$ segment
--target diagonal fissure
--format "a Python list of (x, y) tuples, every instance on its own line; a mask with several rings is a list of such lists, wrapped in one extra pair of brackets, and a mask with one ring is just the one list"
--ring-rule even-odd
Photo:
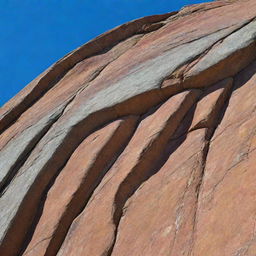
[[(28, 133), (29, 139), (28, 143), (22, 149), (19, 155), (15, 157), (16, 160), (8, 165), (8, 164), (4, 166), (1, 170), (2, 176), (5, 171), (5, 176), (1, 178), (0, 185), (0, 197), (2, 196), (8, 187), (10, 183), (19, 170), (24, 164), (32, 152), (40, 141), (51, 128), (58, 120), (63, 114), (66, 108), (71, 104), (75, 97), (74, 95), (65, 105), (61, 107), (60, 111), (54, 114), (52, 119), (51, 117), (48, 122), (41, 127), (38, 128), (40, 128), (32, 138), (30, 138), (32, 133), (31, 134), (29, 128), (27, 133)], [(20, 142), (16, 141), (15, 141), (7, 148), (7, 152), (9, 150), (13, 150), (12, 146)], [(3, 150), (1, 153), (4, 157), (5, 152)], [(24, 139), (23, 136), (22, 139)]]
[(113, 222), (115, 226), (115, 232), (113, 241), (108, 250), (103, 255), (110, 256), (114, 248), (117, 236), (120, 221), (123, 214), (123, 210), (126, 202), (136, 191), (141, 185), (160, 169), (156, 167), (156, 163), (158, 163), (167, 146), (170, 139), (176, 130), (178, 126), (187, 112), (197, 99), (197, 97), (191, 98), (191, 93), (184, 101), (174, 114), (170, 117), (167, 123), (163, 129), (150, 144), (147, 148), (145, 148), (140, 156), (140, 159), (137, 165), (133, 167), (133, 168), (121, 183), (119, 186), (115, 196), (114, 205)]

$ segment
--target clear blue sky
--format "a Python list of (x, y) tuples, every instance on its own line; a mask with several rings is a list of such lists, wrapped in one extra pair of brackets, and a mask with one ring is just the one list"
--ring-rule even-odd
[(0, 106), (1, 106), (44, 70), (67, 53), (98, 35), (116, 26), (131, 20), (148, 15), (164, 13), (180, 9), (183, 5), (205, 2), (200, 0), (124, 0), (0, 0), (0, 60)]

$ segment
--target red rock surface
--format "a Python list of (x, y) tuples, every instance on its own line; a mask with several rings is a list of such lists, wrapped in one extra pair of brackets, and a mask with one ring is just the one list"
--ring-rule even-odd
[(33, 256), (112, 256), (156, 256), (256, 256), (256, 250), (256, 115), (256, 0), (222, 0), (214, 2), (188, 6), (177, 12), (147, 17), (120, 26), (102, 35), (70, 53), (43, 73), (0, 109), (0, 256), (28, 255)]

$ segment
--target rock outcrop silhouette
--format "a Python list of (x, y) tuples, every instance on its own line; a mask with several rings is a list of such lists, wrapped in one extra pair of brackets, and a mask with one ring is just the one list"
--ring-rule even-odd
[(70, 53), (49, 68), (0, 109), (0, 256), (7, 256), (132, 256), (256, 256), (256, 22), (256, 0), (222, 0), (213, 2), (184, 7), (178, 12), (142, 18), (120, 26), (98, 37)]

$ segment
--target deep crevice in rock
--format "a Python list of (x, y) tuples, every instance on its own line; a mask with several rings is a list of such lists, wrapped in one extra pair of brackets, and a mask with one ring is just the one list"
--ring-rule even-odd
[[(114, 248), (117, 236), (119, 224), (123, 213), (123, 208), (128, 199), (132, 196), (141, 185), (143, 183), (160, 170), (160, 165), (164, 162), (163, 160), (165, 155), (166, 148), (170, 139), (177, 129), (180, 123), (189, 109), (190, 109), (191, 105), (187, 108), (185, 103), (186, 98), (179, 109), (171, 116), (166, 125), (160, 133), (154, 140), (149, 147), (144, 150), (140, 156), (140, 159), (137, 165), (133, 167), (132, 171), (128, 175), (122, 182), (119, 186), (118, 190), (115, 197), (113, 218), (113, 222), (115, 226), (115, 232), (113, 242), (104, 254), (104, 255), (109, 256), (111, 255)], [(175, 147), (169, 150), (173, 152), (178, 148), (179, 145), (175, 145)], [(195, 97), (193, 105), (197, 99)]]
[(61, 112), (55, 118), (51, 120), (52, 121), (39, 132), (29, 143), (26, 147), (26, 148), (19, 157), (8, 172), (7, 176), (1, 181), (0, 186), (0, 198), (4, 193), (5, 191), (8, 187), (12, 180), (15, 176), (19, 170), (27, 160), (31, 153), (33, 151), (40, 141), (51, 128), (58, 120), (63, 114), (65, 110), (74, 99), (75, 97), (74, 95), (66, 104)]
[[(140, 115), (144, 113), (149, 109), (159, 104), (174, 94), (173, 90), (169, 88), (163, 89), (155, 89), (129, 99), (115, 106), (93, 113), (84, 120), (74, 126), (72, 130), (67, 134), (61, 145), (60, 145), (36, 178), (19, 207), (19, 209), (0, 246), (0, 252), (7, 256), (11, 255), (15, 255), (17, 250), (19, 251), (26, 236), (26, 230), (28, 230), (31, 225), (35, 215), (43, 193), (51, 180), (58, 175), (74, 151), (87, 136), (106, 124), (119, 118), (130, 115)], [(16, 230), (16, 226), (20, 226), (21, 234), (17, 235)], [(142, 99), (147, 104), (141, 106)], [(12, 252), (8, 249), (8, 248), (12, 248)]]
[[(78, 190), (74, 194), (72, 199), (67, 206), (65, 211), (60, 219), (55, 231), (50, 238), (50, 241), (47, 249), (44, 255), (56, 255), (63, 242), (70, 227), (73, 221), (83, 210), (86, 206), (93, 192), (108, 171), (123, 151), (134, 133), (138, 124), (138, 118), (127, 117), (126, 121), (125, 121), (120, 125), (112, 136), (108, 143), (102, 148), (94, 162), (88, 171), (86, 177), (84, 177), (82, 182), (79, 186)], [(45, 202), (47, 193), (54, 183), (52, 181), (46, 190), (42, 199), (41, 202)], [(39, 211), (35, 220), (35, 223), (39, 221), (42, 211)], [(33, 234), (36, 224), (35, 224), (30, 231), (30, 235), (27, 237), (31, 238)], [(108, 159), (104, 159), (108, 153)], [(52, 179), (56, 180), (57, 176)], [(30, 239), (28, 239), (26, 243), (27, 244)], [(26, 247), (24, 245), (24, 250)]]
[[(49, 142), (63, 132), (63, 137), (51, 156), (45, 160), (44, 165), (34, 177), (32, 183), (28, 183), (29, 188), (20, 199), (16, 214), (8, 226), (7, 233), (0, 248), (0, 254), (13, 256), (24, 252), (29, 242), (42, 213), (48, 192), (54, 185), (56, 179), (63, 169), (73, 153), (87, 136), (105, 125), (118, 119), (130, 115), (143, 116), (142, 119), (147, 117), (151, 108), (156, 108), (172, 95), (193, 88), (206, 88), (227, 77), (233, 76), (239, 72), (256, 58), (255, 51), (255, 41), (243, 48), (234, 51), (223, 59), (219, 58), (217, 63), (198, 73), (191, 72), (192, 76), (185, 76), (196, 65), (218, 44), (256, 19), (252, 18), (224, 37), (216, 42), (201, 54), (191, 59), (181, 67), (181, 72), (176, 76), (180, 80), (171, 86), (153, 90), (133, 97), (117, 105), (106, 108), (93, 113), (77, 123), (65, 130), (60, 129), (50, 137)], [(226, 112), (232, 93), (244, 84), (234, 86), (225, 102), (221, 102), (219, 108), (215, 107), (212, 113), (215, 122), (204, 122), (189, 130), (197, 102), (191, 108), (187, 115), (179, 121), (176, 128), (165, 137), (169, 137), (164, 141), (163, 131), (158, 136), (141, 154), (139, 163), (133, 168), (131, 173), (122, 181), (115, 197), (113, 220), (115, 227), (114, 241), (106, 251), (104, 255), (111, 256), (117, 237), (119, 225), (124, 213), (124, 208), (127, 202), (144, 182), (158, 172), (167, 160), (180, 146), (186, 140), (188, 133), (200, 129), (206, 129), (207, 133), (202, 150), (198, 152), (200, 160), (199, 168), (195, 173), (191, 170), (191, 175), (196, 177), (192, 188), (193, 196), (195, 200), (193, 215), (194, 219), (191, 236), (191, 255), (193, 251), (197, 233), (197, 223), (200, 201), (208, 155), (213, 137)], [(32, 90), (10, 110), (4, 113), (0, 122), (0, 134), (13, 124), (22, 113), (27, 110), (49, 90), (55, 86), (75, 65), (84, 59), (107, 51), (121, 41), (127, 39), (132, 35), (149, 33), (163, 27), (168, 22), (173, 20), (169, 17), (173, 14), (141, 19), (122, 26), (99, 37), (68, 55), (58, 62), (43, 76)], [(133, 135), (131, 134), (107, 165), (102, 174), (87, 183), (92, 186), (86, 197), (82, 188), (87, 182), (83, 183), (68, 206), (54, 235), (45, 239), (51, 239), (46, 255), (53, 256), (61, 246), (70, 226), (76, 217), (85, 209), (88, 201), (104, 176), (124, 149)], [(18, 178), (27, 171), (21, 168), (28, 162), (32, 153), (40, 147), (45, 136), (62, 116), (68, 106), (66, 106), (60, 115), (55, 118), (32, 139), (12, 167), (0, 190), (4, 197), (9, 185), (12, 189), (12, 177)], [(76, 92), (73, 98), (79, 94), (108, 66), (109, 62), (93, 74), (91, 80)], [(29, 168), (41, 159), (37, 155), (30, 164)], [(176, 75), (177, 69), (172, 75), (163, 79), (161, 84)], [(177, 231), (172, 245), (179, 239)], [(201, 12), (200, 8), (185, 14)], [(184, 192), (184, 196), (192, 189), (187, 190), (187, 186)], [(179, 14), (173, 16), (173, 19), (179, 18)], [(69, 215), (75, 208), (75, 214)], [(92, 166), (90, 176), (94, 173)], [(41, 154), (44, 150), (35, 153)], [(158, 146), (162, 149), (157, 151)], [(182, 126), (180, 131), (178, 126)], [(65, 231), (61, 230), (65, 226)], [(84, 196), (86, 199), (83, 203)]]
[[(204, 147), (202, 151), (203, 152), (202, 157), (201, 171), (196, 190), (195, 194), (196, 196), (195, 208), (193, 226), (192, 236), (191, 247), (190, 255), (193, 255), (194, 243), (195, 243), (196, 235), (196, 229), (198, 214), (198, 210), (201, 191), (203, 182), (204, 182), (205, 171), (207, 160), (208, 155), (210, 147), (211, 140), (217, 128), (223, 119), (224, 116), (226, 111), (231, 97), (233, 92), (233, 88), (232, 88), (228, 91), (227, 97), (219, 111), (214, 113), (215, 117), (214, 120), (216, 120), (215, 125), (214, 123), (213, 127), (207, 128), (207, 132), (206, 134)], [(233, 83), (233, 87), (234, 87), (234, 81)]]

